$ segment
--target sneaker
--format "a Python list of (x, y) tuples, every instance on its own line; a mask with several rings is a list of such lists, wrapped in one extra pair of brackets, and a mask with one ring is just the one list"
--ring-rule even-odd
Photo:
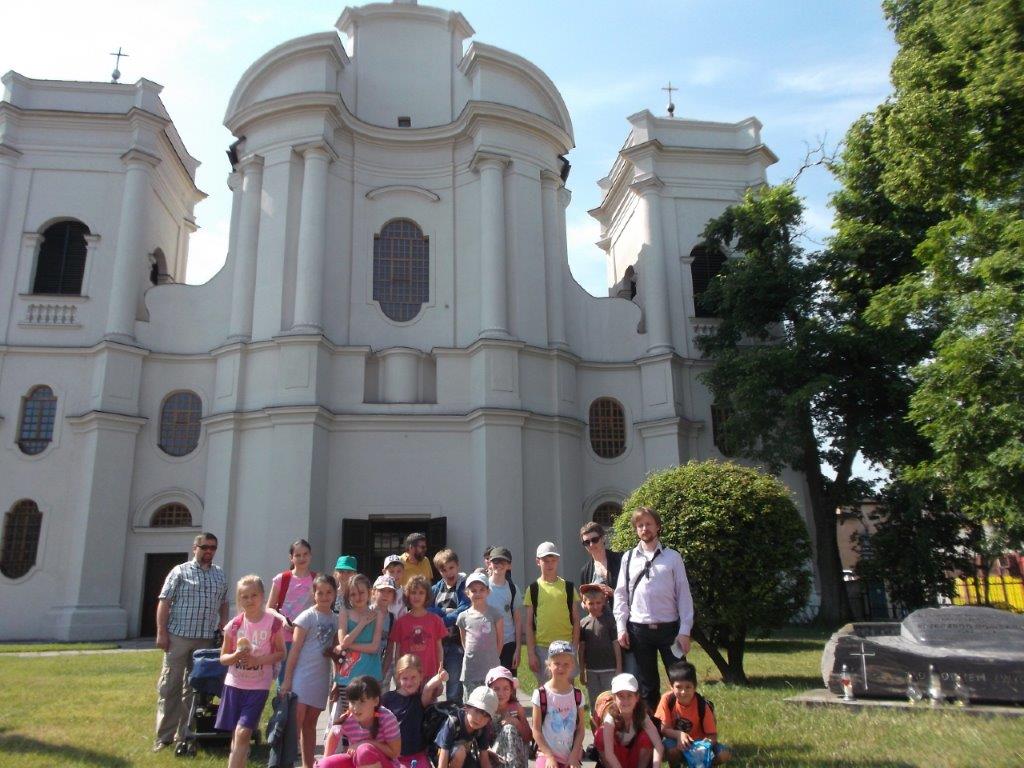
[(172, 742), (165, 742), (160, 740), (156, 740), (152, 747), (152, 752), (158, 752), (170, 746), (171, 746)]

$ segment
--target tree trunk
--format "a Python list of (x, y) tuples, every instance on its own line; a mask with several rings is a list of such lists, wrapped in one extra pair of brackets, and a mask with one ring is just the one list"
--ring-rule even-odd
[(745, 647), (745, 634), (738, 642), (738, 651), (736, 650), (738, 641), (730, 641), (726, 647), (728, 658), (724, 657), (716, 643), (712, 642), (699, 627), (694, 627), (691, 631), (691, 636), (704, 650), (715, 664), (722, 676), (723, 682), (744, 685), (750, 685), (743, 669), (743, 659)]
[(833, 500), (833, 495), (826, 492), (826, 482), (821, 470), (817, 439), (814, 434), (809, 408), (803, 408), (798, 421), (802, 426), (800, 439), (804, 466), (800, 467), (805, 474), (808, 486), (813, 524), (812, 551), (818, 572), (819, 590), (821, 601), (818, 618), (832, 628), (850, 621), (852, 615), (843, 577), (837, 539), (836, 505)]

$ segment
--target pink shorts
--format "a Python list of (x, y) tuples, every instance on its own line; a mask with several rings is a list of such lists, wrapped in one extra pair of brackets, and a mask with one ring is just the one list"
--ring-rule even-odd
[(375, 746), (369, 743), (362, 743), (356, 747), (354, 755), (347, 752), (336, 754), (320, 759), (317, 764), (317, 768), (356, 768), (378, 764), (385, 768), (392, 768), (396, 763)]

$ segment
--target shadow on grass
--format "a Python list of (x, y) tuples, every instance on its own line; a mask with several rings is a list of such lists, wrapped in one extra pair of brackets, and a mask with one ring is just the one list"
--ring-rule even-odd
[(917, 764), (900, 761), (894, 761), (888, 757), (877, 759), (828, 758), (812, 752), (811, 746), (797, 744), (781, 745), (766, 751), (762, 745), (742, 742), (729, 742), (729, 746), (733, 749), (734, 758), (732, 764), (755, 766), (767, 764), (779, 768), (810, 766), (817, 768), (914, 768)]
[(824, 647), (824, 641), (789, 639), (760, 639), (747, 642), (746, 654), (763, 654), (788, 653), (806, 651), (821, 651)]
[(77, 762), (110, 768), (128, 768), (131, 764), (127, 761), (114, 755), (82, 748), (67, 744), (51, 744), (19, 734), (10, 734), (7, 729), (0, 728), (0, 754), (12, 754), (39, 755), (50, 759), (53, 765), (65, 764), (69, 762)]
[(751, 676), (750, 681), (750, 687), (757, 689), (788, 690), (800, 692), (813, 688), (823, 688), (823, 682), (821, 676), (781, 675), (777, 676), (767, 675), (765, 676)]

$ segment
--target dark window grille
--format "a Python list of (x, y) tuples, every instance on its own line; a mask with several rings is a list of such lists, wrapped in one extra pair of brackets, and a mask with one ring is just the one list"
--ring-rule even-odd
[(613, 526), (615, 518), (621, 513), (622, 509), (620, 504), (613, 502), (605, 502), (598, 506), (594, 511), (592, 518), (593, 522), (600, 524), (607, 530)]
[(19, 431), (18, 444), (22, 452), (28, 455), (35, 455), (43, 452), (52, 440), (55, 421), (57, 398), (48, 386), (36, 386), (23, 401)]
[(374, 239), (373, 270), (373, 298), (387, 317), (398, 322), (408, 321), (418, 314), (422, 305), (429, 300), (429, 239), (414, 221), (406, 219), (390, 221)]
[(172, 456), (183, 456), (192, 452), (198, 444), (200, 432), (201, 406), (200, 398), (194, 392), (182, 391), (173, 393), (165, 399), (161, 411), (159, 447), (166, 453)]
[(84, 276), (87, 247), (85, 236), (89, 234), (89, 228), (77, 221), (64, 221), (53, 225), (45, 230), (37, 262), (36, 271), (32, 293), (40, 294), (80, 295)]
[(151, 527), (192, 527), (192, 517), (188, 508), (182, 504), (176, 503), (170, 503), (159, 508), (153, 515), (150, 523)]
[(718, 275), (726, 261), (725, 255), (717, 250), (709, 251), (706, 246), (698, 245), (691, 252), (692, 262), (690, 266), (694, 297), (694, 312), (696, 317), (713, 317), (713, 313), (702, 306), (702, 296), (707, 290), (713, 278)]
[(711, 408), (712, 431), (713, 441), (717, 449), (724, 455), (730, 455), (727, 444), (726, 437), (726, 425), (728, 420), (732, 414), (732, 408), (726, 405), (713, 404)]
[(614, 458), (623, 454), (626, 446), (626, 433), (624, 412), (622, 406), (615, 400), (611, 398), (597, 398), (591, 405), (589, 411), (589, 422), (590, 440), (593, 451), (602, 458)]
[(2, 554), (0, 554), (0, 573), (9, 578), (15, 579), (24, 576), (35, 564), (37, 556), (41, 529), (42, 514), (35, 502), (28, 500), (18, 501), (5, 516), (3, 531)]

